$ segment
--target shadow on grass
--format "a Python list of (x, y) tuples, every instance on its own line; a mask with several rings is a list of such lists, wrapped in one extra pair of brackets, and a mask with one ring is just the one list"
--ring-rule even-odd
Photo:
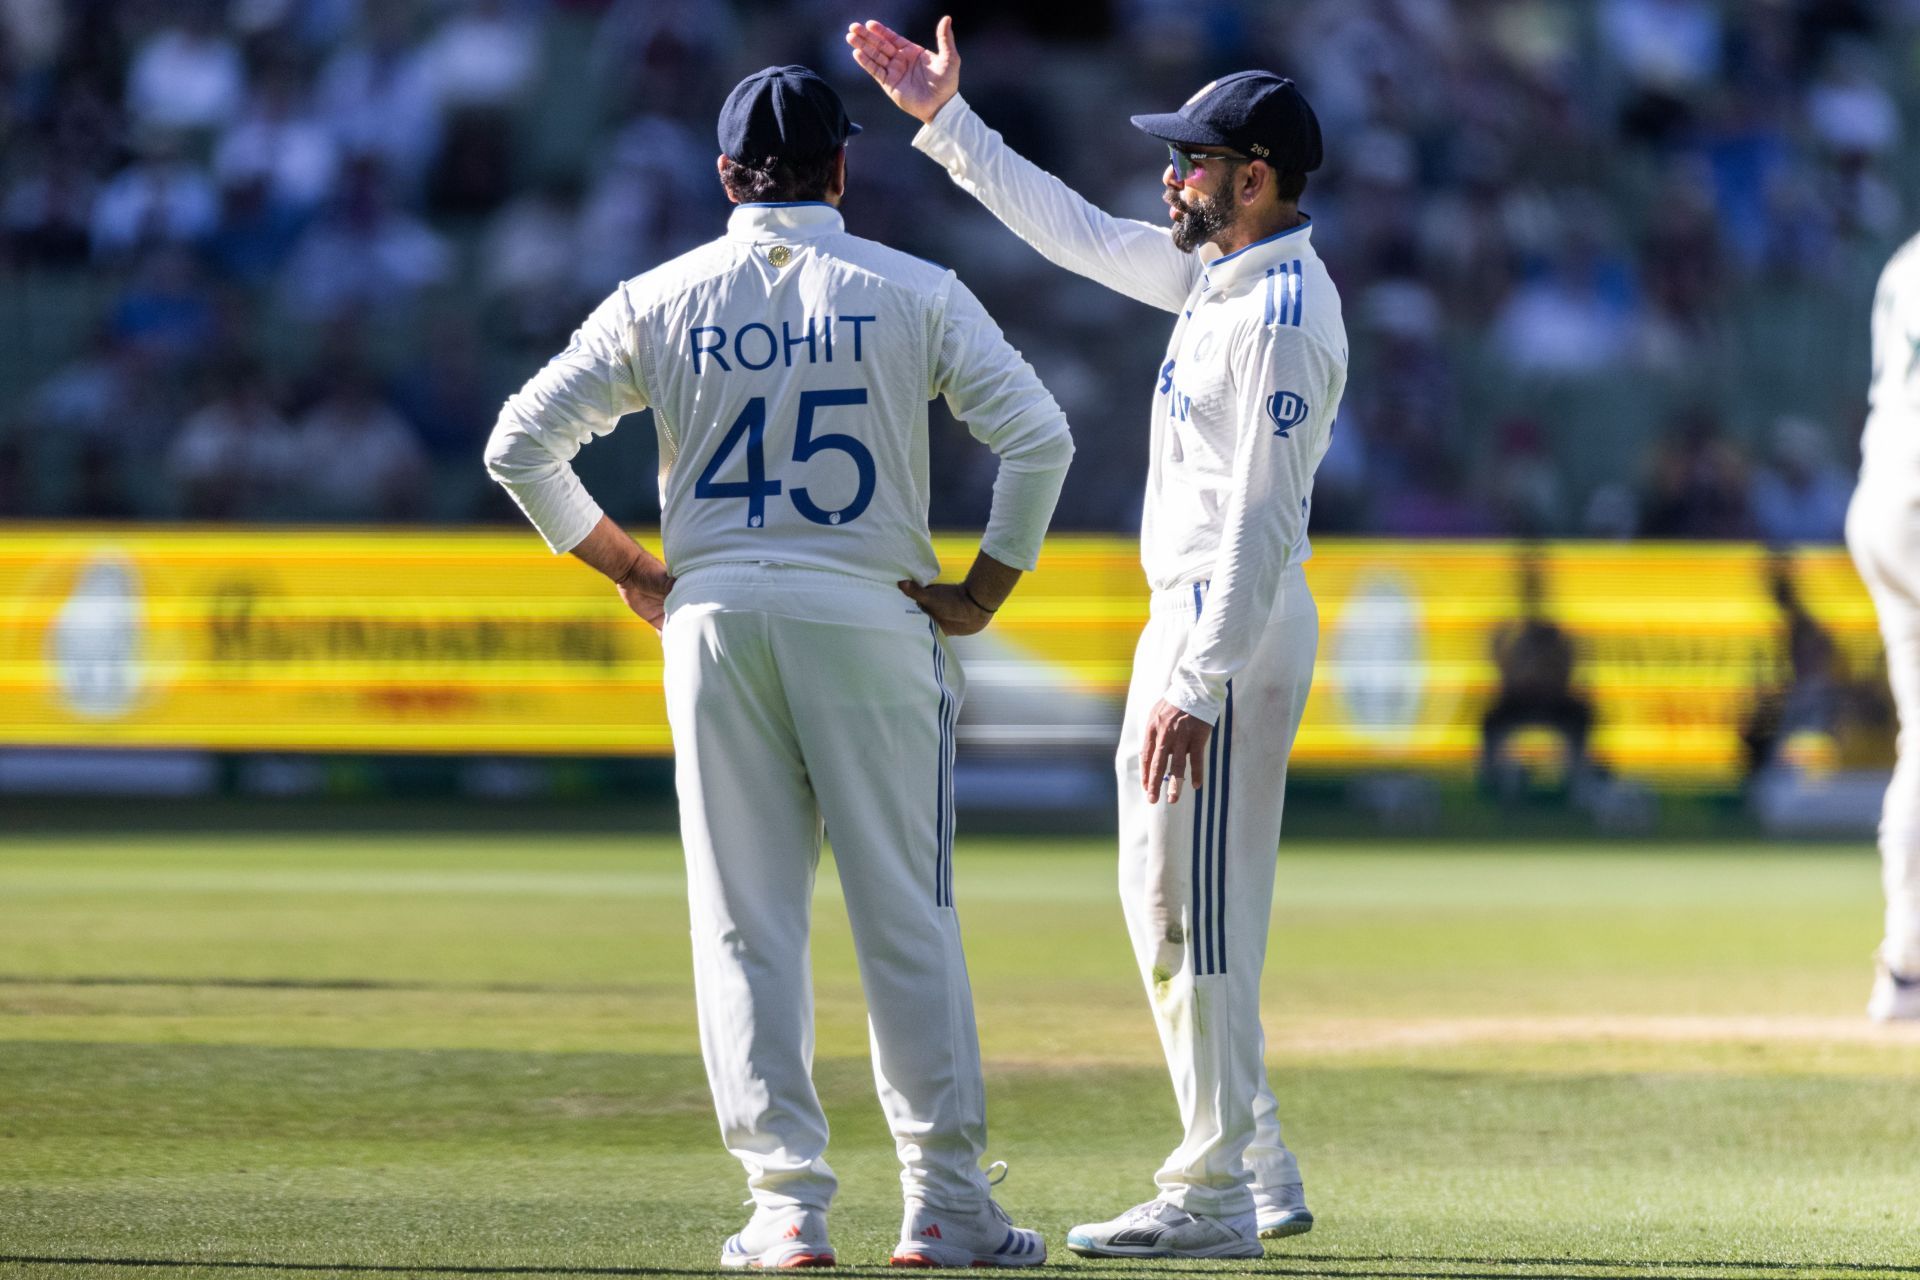
[[(1803, 1274), (1920, 1275), (1920, 1265), (1837, 1262), (1803, 1262), (1682, 1259), (1650, 1261), (1583, 1258), (1408, 1256), (1290, 1253), (1268, 1255), (1263, 1261), (1222, 1260), (1213, 1264), (1177, 1265), (1155, 1260), (1106, 1259), (1078, 1261), (1068, 1267), (1030, 1268), (1034, 1276), (1142, 1267), (1154, 1274), (1217, 1276), (1241, 1271), (1290, 1276), (1320, 1276), (1404, 1280), (1618, 1280), (1619, 1273), (1683, 1273), (1697, 1280), (1745, 1280), (1754, 1273)], [(719, 1268), (655, 1266), (575, 1266), (341, 1263), (206, 1259), (31, 1255), (0, 1255), (0, 1264), (55, 1267), (208, 1269), (277, 1272), (333, 1272), (347, 1274), (435, 1274), (493, 1276), (708, 1276)], [(836, 1276), (897, 1278), (899, 1272), (889, 1267), (852, 1265), (834, 1268)], [(1376, 1265), (1427, 1267), (1423, 1270), (1389, 1270)], [(1498, 1271), (1471, 1271), (1461, 1267), (1499, 1267)], [(1585, 1273), (1567, 1268), (1603, 1268)]]
[(482, 983), (470, 984), (347, 978), (324, 979), (99, 975), (39, 976), (27, 974), (0, 974), (0, 986), (91, 987), (159, 987), (163, 988), (366, 992), (427, 992), (431, 993), (636, 995), (648, 993), (652, 988), (635, 984)]

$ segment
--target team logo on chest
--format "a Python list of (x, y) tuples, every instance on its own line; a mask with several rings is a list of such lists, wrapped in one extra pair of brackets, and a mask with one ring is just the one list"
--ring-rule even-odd
[(1300, 395), (1287, 391), (1277, 391), (1266, 400), (1266, 411), (1276, 425), (1275, 435), (1284, 438), (1290, 438), (1290, 430), (1304, 422), (1309, 412), (1309, 405)]

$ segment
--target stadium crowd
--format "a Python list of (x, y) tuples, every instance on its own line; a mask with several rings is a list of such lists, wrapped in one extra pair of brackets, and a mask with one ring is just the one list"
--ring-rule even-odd
[[(952, 266), (973, 286), (1062, 401), (1082, 446), (1060, 513), (1062, 528), (1131, 528), (1164, 321), (1042, 263), (906, 147), (909, 131), (846, 58), (839, 32), (869, 15), (927, 33), (937, 6), (822, 0), (0, 0), (0, 515), (317, 521), (476, 520), (506, 515), (477, 460), (497, 408), (616, 282), (720, 232), (727, 210), (713, 171), (715, 109), (737, 76), (769, 62), (803, 61), (840, 80), (853, 115), (871, 127), (850, 149), (849, 228)], [(1165, 109), (1220, 72), (1261, 64), (1297, 77), (1321, 114), (1330, 158), (1303, 200), (1346, 303), (1354, 374), (1316, 494), (1315, 530), (1417, 536), (1485, 534), (1836, 541), (1851, 484), (1872, 276), (1919, 209), (1905, 146), (1920, 52), (1920, 2), (1872, 0), (1102, 0), (1041, 4), (955, 4), (971, 100), (1015, 145), (1110, 209), (1158, 221), (1161, 153), (1124, 123), (1129, 112)], [(652, 432), (635, 423), (581, 455), (589, 483), (625, 518), (643, 522), (656, 504)], [(943, 424), (935, 446), (935, 521), (959, 526), (983, 517), (992, 458)]]

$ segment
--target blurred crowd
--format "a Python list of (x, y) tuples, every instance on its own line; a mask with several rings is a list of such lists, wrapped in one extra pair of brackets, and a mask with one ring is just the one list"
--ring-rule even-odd
[[(1864, 388), (1866, 313), (1874, 272), (1919, 210), (1907, 142), (1920, 44), (1917, 0), (1102, 0), (1061, 4), (758, 0), (0, 0), (0, 515), (310, 521), (489, 520), (510, 514), (478, 465), (497, 408), (615, 283), (721, 232), (727, 209), (713, 174), (716, 107), (738, 77), (769, 62), (804, 61), (836, 77), (865, 133), (850, 148), (849, 227), (956, 268), (1062, 400), (1081, 444), (1059, 525), (1128, 530), (1137, 519), (1150, 391), (1168, 320), (1046, 265), (906, 147), (913, 129), (848, 62), (839, 32), (870, 15), (923, 34), (943, 7), (957, 14), (968, 99), (1018, 147), (1113, 211), (1160, 221), (1157, 148), (1124, 124), (1128, 112), (1165, 109), (1220, 72), (1261, 64), (1297, 77), (1320, 111), (1329, 159), (1302, 201), (1346, 302), (1353, 375), (1315, 498), (1317, 532), (1837, 540), (1851, 481)], [(638, 420), (582, 454), (581, 471), (614, 513), (644, 522), (657, 504), (652, 432)], [(937, 422), (935, 521), (960, 526), (983, 517), (993, 462), (952, 423)]]

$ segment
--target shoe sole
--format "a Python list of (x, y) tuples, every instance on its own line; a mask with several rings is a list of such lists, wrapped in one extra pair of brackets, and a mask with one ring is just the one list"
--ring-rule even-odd
[(1046, 1260), (1045, 1251), (1030, 1257), (1009, 1258), (972, 1255), (972, 1261), (964, 1263), (938, 1260), (923, 1252), (912, 1251), (893, 1254), (889, 1262), (892, 1267), (916, 1269), (997, 1268), (1013, 1268), (1043, 1265)]
[(1310, 1216), (1283, 1222), (1260, 1230), (1258, 1234), (1261, 1239), (1279, 1239), (1304, 1234), (1312, 1230), (1315, 1220)]
[(1066, 1242), (1069, 1251), (1081, 1257), (1133, 1258), (1236, 1259), (1258, 1258), (1264, 1256), (1264, 1251), (1257, 1241), (1228, 1242), (1205, 1250), (1175, 1249), (1152, 1246), (1100, 1246), (1084, 1240), (1077, 1241), (1071, 1235)]
[(723, 1269), (774, 1269), (835, 1267), (838, 1263), (833, 1252), (800, 1252), (773, 1262), (766, 1262), (759, 1256), (741, 1256), (738, 1261), (724, 1255), (720, 1264)]

